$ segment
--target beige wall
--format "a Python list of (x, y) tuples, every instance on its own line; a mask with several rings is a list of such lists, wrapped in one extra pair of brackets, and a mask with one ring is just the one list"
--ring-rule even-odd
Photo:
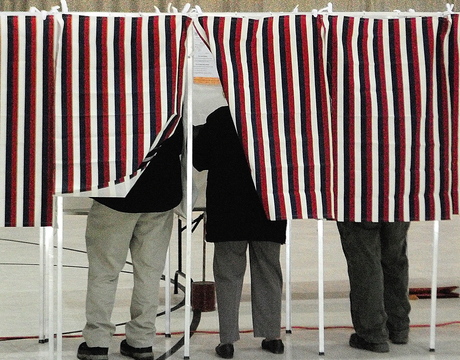
[[(291, 12), (297, 4), (301, 3), (299, 11), (307, 12), (325, 7), (328, 1), (320, 1), (314, 0), (310, 1), (288, 0), (201, 0), (196, 2), (183, 0), (107, 0), (66, 0), (70, 11), (96, 11), (149, 12), (154, 11), (154, 4), (164, 12), (170, 2), (181, 10), (186, 3), (197, 4), (206, 12), (245, 12), (260, 11)], [(332, 2), (334, 11), (391, 11), (395, 9), (406, 11), (411, 8), (417, 11), (445, 11), (447, 2), (443, 0), (338, 0)], [(32, 6), (48, 11), (53, 5), (60, 5), (60, 0), (0, 0), (0, 11), (26, 11)], [(454, 11), (460, 12), (460, 0), (450, 0), (449, 2), (455, 5)]]

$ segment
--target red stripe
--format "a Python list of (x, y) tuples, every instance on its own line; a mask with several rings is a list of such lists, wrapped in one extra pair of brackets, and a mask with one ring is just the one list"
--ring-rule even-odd
[(12, 153), (9, 155), (11, 163), (11, 173), (6, 175), (9, 177), (11, 188), (11, 195), (9, 199), (6, 199), (6, 207), (10, 207), (7, 213), (8, 218), (6, 220), (7, 226), (16, 226), (17, 222), (16, 219), (18, 195), (17, 191), (18, 171), (17, 166), (18, 156), (17, 152), (18, 144), (18, 85), (19, 77), (18, 73), (19, 65), (19, 50), (18, 21), (18, 17), (12, 17), (13, 29), (9, 29), (12, 31), (13, 41), (11, 48), (13, 55), (12, 72), (7, 76), (11, 77), (11, 82), (12, 86), (10, 90), (11, 97), (9, 101), (12, 111), (12, 118), (8, 119), (11, 125), (11, 137), (10, 141), (12, 145)]
[(459, 180), (458, 176), (459, 170), (459, 122), (460, 118), (459, 103), (459, 95), (460, 81), (459, 77), (460, 71), (460, 58), (459, 54), (460, 50), (459, 46), (459, 35), (460, 31), (459, 20), (460, 15), (456, 14), (452, 14), (452, 24), (451, 33), (453, 44), (450, 50), (452, 51), (452, 56), (450, 60), (453, 72), (449, 74), (452, 78), (452, 85), (450, 89), (452, 93), (451, 101), (452, 111), (452, 181), (452, 192), (453, 214), (460, 214), (459, 205)]
[(91, 129), (91, 102), (90, 104), (91, 93), (90, 82), (91, 78), (90, 57), (91, 59), (90, 46), (90, 40), (89, 36), (90, 32), (90, 17), (84, 17), (84, 32), (86, 36), (84, 46), (84, 67), (82, 70), (84, 74), (85, 84), (83, 84), (84, 90), (84, 114), (79, 114), (84, 116), (85, 129), (84, 140), (84, 145), (86, 153), (86, 159), (82, 159), (84, 162), (83, 166), (86, 177), (86, 182), (84, 185), (84, 190), (90, 190), (92, 183), (91, 161), (92, 157), (91, 150), (91, 136), (92, 138)]
[(29, 169), (27, 169), (28, 173), (24, 175), (30, 178), (28, 193), (29, 191), (29, 200), (28, 209), (25, 209), (27, 216), (27, 222), (26, 226), (34, 226), (35, 200), (35, 177), (36, 173), (35, 169), (36, 163), (36, 148), (37, 144), (36, 133), (36, 104), (37, 86), (36, 79), (37, 57), (36, 59), (37, 51), (37, 30), (36, 17), (31, 17), (30, 20), (31, 41), (29, 45), (31, 48), (31, 59), (29, 59), (31, 72), (30, 95), (28, 99), (30, 102), (30, 119), (24, 119), (29, 122), (30, 136), (30, 146), (28, 146), (30, 153), (24, 155), (30, 157)]
[(414, 135), (412, 140), (413, 144), (412, 157), (414, 160), (414, 169), (411, 171), (415, 174), (411, 185), (414, 196), (410, 200), (413, 205), (413, 220), (420, 220), (420, 198), (419, 198), (421, 186), (420, 185), (420, 175), (424, 172), (422, 172), (420, 160), (421, 152), (421, 116), (422, 105), (420, 64), (419, 53), (420, 50), (417, 38), (417, 23), (416, 19), (410, 19), (410, 24), (412, 36), (410, 43), (412, 44), (413, 58), (413, 64), (412, 66), (414, 74), (413, 82), (411, 87), (412, 93), (411, 101), (415, 102), (415, 106), (412, 106), (416, 109), (415, 118), (412, 122), (415, 127), (413, 131)]
[(102, 57), (101, 61), (102, 63), (102, 67), (101, 71), (105, 72), (103, 77), (102, 75), (102, 89), (103, 93), (99, 95), (102, 96), (103, 110), (102, 118), (103, 124), (102, 123), (103, 139), (103, 150), (102, 148), (103, 156), (103, 184), (108, 184), (110, 180), (110, 170), (109, 163), (110, 165), (109, 140), (109, 128), (108, 124), (109, 120), (109, 109), (108, 105), (109, 101), (108, 76), (108, 51), (107, 40), (108, 42), (107, 25), (108, 19), (105, 17), (101, 17), (101, 37), (102, 51), (100, 52)]
[[(161, 63), (160, 36), (161, 32), (159, 26), (159, 18), (160, 17), (156, 16), (152, 18), (152, 35), (154, 40), (153, 43), (153, 48), (154, 70), (155, 68), (154, 77), (154, 82), (155, 92), (161, 91)], [(155, 119), (161, 119), (162, 114), (161, 97), (158, 92), (155, 97), (150, 100), (154, 102)], [(156, 129), (157, 135), (161, 130), (161, 125), (163, 124), (157, 122)]]
[[(434, 73), (431, 78), (427, 79), (427, 86), (431, 97), (427, 98), (427, 115), (426, 113), (428, 128), (426, 136), (427, 142), (427, 146), (430, 151), (426, 160), (426, 170), (430, 175), (430, 179), (434, 180), (435, 175), (434, 170), (434, 149), (432, 145), (434, 142), (434, 130), (433, 97), (437, 96), (433, 92), (434, 86), (433, 79)], [(435, 54), (434, 49), (433, 28), (432, 19), (426, 17), (427, 27), (429, 26), (428, 37), (424, 39), (425, 43), (428, 48), (428, 53), (433, 56), (426, 60), (426, 67), (428, 67), (434, 71), (433, 63)], [(425, 214), (428, 219), (435, 213), (434, 200), (434, 192), (433, 181), (427, 183), (425, 192), (427, 196), (426, 204), (428, 207), (428, 213)]]
[(347, 58), (347, 63), (352, 65), (347, 68), (343, 68), (345, 72), (344, 77), (348, 77), (349, 87), (344, 90), (348, 92), (349, 108), (349, 114), (345, 114), (345, 116), (349, 116), (349, 143), (352, 145), (344, 151), (348, 151), (349, 168), (344, 171), (349, 173), (349, 182), (350, 186), (349, 191), (349, 199), (348, 208), (349, 220), (353, 221), (355, 218), (355, 205), (354, 207), (355, 199), (355, 152), (354, 148), (355, 140), (354, 129), (355, 115), (354, 96), (355, 92), (354, 83), (354, 70), (353, 66), (354, 62), (353, 58), (352, 45), (353, 26), (354, 20), (353, 18), (349, 18), (349, 24), (347, 38), (349, 52), (343, 56)]
[(43, 160), (45, 165), (41, 170), (46, 173), (42, 178), (42, 192), (43, 190), (41, 205), (42, 212), (40, 226), (51, 226), (53, 219), (53, 195), (56, 189), (55, 164), (55, 144), (56, 140), (55, 133), (55, 79), (54, 33), (55, 21), (54, 16), (48, 16), (45, 21), (47, 28), (43, 38), (44, 56), (44, 68), (46, 72), (48, 82), (42, 84), (47, 94), (46, 98), (42, 102), (44, 108), (42, 113), (47, 115), (44, 122), (45, 126), (42, 131), (43, 135), (43, 139), (46, 139), (46, 146), (43, 156), (47, 158)]
[(446, 122), (450, 122), (452, 125), (452, 117), (449, 117), (449, 112), (448, 108), (449, 104), (448, 98), (449, 96), (447, 74), (445, 66), (445, 57), (448, 55), (443, 51), (449, 25), (447, 19), (443, 18), (439, 18), (439, 29), (437, 39), (438, 46), (441, 46), (441, 54), (437, 54), (436, 58), (438, 71), (437, 82), (437, 95), (439, 100), (438, 92), (441, 92), (441, 103), (437, 103), (439, 118), (439, 130), (442, 134), (441, 141), (445, 141), (440, 144), (442, 151), (440, 161), (441, 185), (440, 183), (441, 191), (440, 195), (441, 205), (441, 219), (450, 219), (450, 215), (452, 210), (450, 207), (450, 193), (451, 165), (450, 152), (451, 154), (450, 135), (450, 125)]
[(119, 64), (119, 71), (114, 75), (118, 76), (120, 91), (119, 95), (120, 108), (120, 112), (119, 116), (121, 133), (119, 137), (120, 141), (120, 166), (122, 170), (122, 174), (126, 175), (127, 169), (126, 170), (127, 158), (127, 140), (126, 97), (126, 75), (125, 77), (126, 66), (125, 57), (126, 59), (125, 48), (125, 38), (126, 24), (125, 17), (119, 17), (119, 31), (116, 35), (115, 39), (117, 43), (119, 56), (118, 62)]
[[(139, 134), (138, 139), (138, 145), (137, 154), (138, 164), (141, 164), (144, 157), (144, 137), (143, 135), (145, 130), (144, 127), (144, 101), (143, 94), (144, 96), (143, 85), (143, 63), (141, 47), (136, 47), (137, 51), (136, 57), (137, 65), (137, 69), (133, 70), (137, 72), (137, 89), (132, 89), (138, 92), (138, 102), (134, 105), (138, 108), (133, 110), (136, 112), (137, 110), (138, 118), (138, 130)], [(137, 33), (135, 34), (137, 43), (142, 45), (142, 18), (135, 18), (132, 20), (138, 22), (136, 29)]]
[[(178, 91), (177, 84), (177, 75), (178, 77), (177, 68), (178, 64), (177, 59), (177, 54), (176, 50), (177, 46), (177, 42), (176, 31), (177, 33), (176, 24), (176, 16), (172, 16), (167, 18), (169, 25), (169, 29), (165, 30), (169, 31), (171, 44), (164, 44), (167, 48), (171, 49), (170, 54), (171, 58), (170, 60), (172, 64), (171, 75), (172, 80), (170, 92), (169, 94), (170, 98), (168, 102), (170, 107), (168, 116), (170, 116), (177, 111), (177, 101), (176, 92)], [(157, 123), (161, 123), (160, 118), (158, 118)], [(159, 131), (155, 132), (159, 134)]]
[[(334, 80), (338, 78), (337, 58), (338, 60), (338, 45), (337, 22), (337, 17), (329, 17), (328, 20), (330, 24), (329, 30), (330, 34), (330, 40), (329, 45), (331, 53), (330, 54), (330, 64), (331, 62), (330, 74), (331, 80), (329, 89), (331, 96), (331, 105), (330, 112), (331, 110), (332, 135), (333, 149), (332, 147), (333, 155), (333, 162), (336, 166), (333, 167), (333, 194), (335, 194), (334, 199), (335, 211), (338, 212), (338, 186), (339, 182), (338, 173), (338, 153), (337, 140), (338, 129), (337, 125), (338, 117), (337, 109), (338, 103), (338, 92), (337, 81)], [(333, 217), (334, 213), (330, 215)]]
[(73, 93), (72, 87), (73, 85), (73, 74), (72, 70), (73, 54), (73, 42), (72, 40), (74, 36), (78, 36), (78, 34), (73, 34), (72, 28), (73, 16), (65, 16), (64, 36), (68, 40), (64, 42), (67, 44), (67, 57), (63, 60), (62, 67), (67, 67), (65, 83), (66, 81), (67, 92), (63, 94), (66, 98), (67, 109), (64, 110), (66, 114), (62, 121), (66, 121), (67, 133), (63, 134), (68, 142), (68, 151), (67, 158), (63, 160), (67, 167), (68, 175), (67, 182), (67, 188), (61, 190), (65, 193), (71, 193), (75, 187), (74, 182), (74, 174), (75, 168), (72, 166), (74, 157), (74, 149), (72, 141), (73, 137)]

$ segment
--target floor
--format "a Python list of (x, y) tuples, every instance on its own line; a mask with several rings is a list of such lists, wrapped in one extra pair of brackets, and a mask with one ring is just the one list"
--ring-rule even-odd
[[(260, 349), (260, 339), (254, 338), (252, 332), (249, 286), (249, 277), (246, 276), (240, 316), (241, 339), (235, 345), (235, 359), (428, 359), (432, 360), (449, 359), (460, 359), (460, 298), (437, 298), (435, 351), (430, 351), (430, 299), (413, 299), (411, 316), (412, 326), (409, 345), (390, 345), (390, 354), (377, 354), (348, 347), (348, 338), (352, 332), (348, 298), (348, 283), (345, 262), (334, 222), (324, 222), (324, 286), (325, 326), (324, 355), (319, 355), (318, 310), (318, 261), (317, 220), (297, 220), (292, 223), (291, 263), (292, 305), (291, 316), (292, 331), (283, 331), (283, 340), (286, 347), (284, 355), (273, 355)], [(55, 358), (49, 351), (49, 344), (38, 342), (39, 324), (39, 261), (38, 228), (2, 228), (0, 232), (0, 274), (2, 281), (2, 290), (0, 294), (0, 359), (42, 360)], [(62, 360), (76, 359), (76, 350), (81, 340), (81, 329), (84, 324), (84, 308), (87, 266), (84, 242), (86, 215), (64, 215), (63, 326), (64, 336), (63, 341)], [(433, 234), (433, 222), (412, 223), (409, 235), (410, 287), (430, 287), (432, 274)], [(438, 286), (460, 286), (460, 217), (453, 220), (441, 222), (439, 238)], [(217, 331), (218, 327), (216, 311), (195, 313), (190, 323), (197, 328), (190, 340), (190, 359), (217, 359), (213, 348), (219, 343)], [(179, 307), (171, 316), (171, 336), (166, 338), (164, 316), (158, 317), (155, 359), (183, 359), (185, 354), (183, 345), (184, 307)], [(128, 316), (131, 283), (130, 266), (127, 265), (120, 279), (113, 321), (118, 324), (124, 323)], [(203, 262), (201, 226), (197, 226), (193, 236), (192, 257), (192, 279), (202, 280)], [(110, 360), (128, 359), (119, 354), (119, 344), (123, 338), (124, 327), (119, 325), (110, 350)], [(171, 242), (171, 265), (172, 273), (179, 268), (177, 230)], [(205, 278), (212, 281), (212, 244), (206, 247)], [(177, 294), (172, 294), (173, 305), (180, 304), (185, 296), (180, 289)], [(286, 323), (286, 316), (283, 310), (283, 327)], [(286, 259), (283, 253), (282, 262), (285, 267)]]

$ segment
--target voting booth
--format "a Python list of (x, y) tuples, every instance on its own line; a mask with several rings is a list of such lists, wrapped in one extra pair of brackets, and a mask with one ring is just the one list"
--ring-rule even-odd
[[(435, 221), (435, 252), (439, 222), (459, 214), (459, 187), (460, 17), (450, 9), (442, 13), (335, 13), (330, 9), (308, 13), (283, 13), (207, 14), (193, 8), (184, 12), (145, 14), (113, 14), (57, 12), (0, 13), (1, 50), (0, 55), (0, 226), (54, 228), (57, 232), (57, 251), (62, 248), (62, 197), (125, 196), (148, 164), (154, 149), (176, 131), (184, 131), (186, 142), (184, 154), (184, 216), (187, 223), (186, 278), (185, 357), (189, 356), (191, 214), (194, 204), (192, 177), (192, 128), (215, 108), (228, 102), (256, 186), (269, 219), (318, 219), (320, 246), (322, 221)], [(48, 234), (45, 254), (53, 252), (54, 234)], [(436, 285), (436, 257), (433, 259), (433, 289)], [(435, 298), (433, 299), (432, 331), (434, 335)], [(324, 353), (324, 340), (320, 332), (320, 353)], [(62, 281), (58, 253), (58, 286)], [(319, 278), (320, 307), (322, 303), (321, 277)], [(184, 128), (177, 127), (183, 117)]]

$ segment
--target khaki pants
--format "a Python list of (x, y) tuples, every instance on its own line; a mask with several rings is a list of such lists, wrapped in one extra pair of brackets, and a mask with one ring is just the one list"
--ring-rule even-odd
[(130, 309), (130, 320), (125, 326), (127, 342), (133, 347), (145, 347), (152, 346), (155, 333), (155, 322), (158, 304), (159, 284), (162, 273), (164, 269), (165, 259), (171, 235), (173, 222), (173, 210), (157, 213), (127, 213), (119, 212), (94, 201), (87, 220), (86, 239), (87, 252), (89, 264), (88, 283), (86, 302), (86, 325), (83, 331), (83, 335), (89, 347), (108, 347), (116, 327), (111, 321), (119, 275), (127, 260), (128, 249), (131, 253), (134, 281)]

